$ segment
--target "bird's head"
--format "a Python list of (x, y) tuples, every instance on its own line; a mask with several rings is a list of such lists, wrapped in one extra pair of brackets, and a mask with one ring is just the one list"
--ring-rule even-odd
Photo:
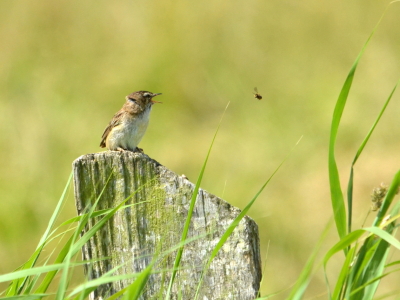
[(137, 91), (132, 93), (127, 96), (126, 97), (127, 102), (130, 102), (135, 104), (139, 106), (143, 109), (144, 109), (156, 103), (162, 103), (154, 100), (152, 99), (156, 96), (161, 95), (161, 93), (152, 93), (148, 91)]

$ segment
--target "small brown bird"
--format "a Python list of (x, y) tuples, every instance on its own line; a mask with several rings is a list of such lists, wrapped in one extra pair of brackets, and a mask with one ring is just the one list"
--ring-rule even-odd
[(115, 114), (103, 133), (100, 147), (110, 149), (108, 150), (126, 151), (124, 150), (132, 151), (136, 151), (137, 147), (143, 136), (147, 128), (149, 121), (149, 117), (152, 106), (155, 103), (162, 103), (153, 100), (152, 98), (162, 93), (153, 93), (146, 91), (137, 91), (126, 96), (126, 101), (122, 108)]
[(255, 98), (259, 100), (263, 99), (262, 98), (262, 97), (258, 92), (258, 90), (256, 86), (254, 89), (254, 93), (253, 93)]

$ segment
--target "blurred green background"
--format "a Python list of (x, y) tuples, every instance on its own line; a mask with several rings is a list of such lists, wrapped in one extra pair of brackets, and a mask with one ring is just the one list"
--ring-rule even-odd
[[(164, 103), (154, 106), (148, 131), (140, 145), (148, 155), (179, 174), (185, 173), (191, 181), (195, 181), (225, 106), (230, 102), (209, 161), (202, 187), (242, 209), (302, 136), (303, 140), (249, 212), (259, 225), (263, 260), (266, 264), (262, 294), (288, 289), (294, 283), (326, 224), (332, 216), (327, 172), (327, 151), (330, 122), (337, 96), (352, 64), (389, 1), (276, 1), (187, 1), (183, 0), (145, 1), (35, 1), (1, 0), (0, 5), (0, 131), (0, 258), (0, 273), (12, 271), (33, 252), (61, 194), (71, 170), (71, 162), (82, 154), (103, 151), (98, 146), (102, 132), (114, 113), (123, 105), (125, 95), (141, 89), (164, 93), (158, 100)], [(340, 172), (346, 187), (351, 160), (400, 75), (400, 3), (390, 7), (360, 63), (338, 136), (337, 155)], [(355, 189), (354, 228), (360, 228), (369, 209), (371, 189), (383, 182), (388, 183), (399, 168), (400, 128), (399, 124), (400, 106), (397, 92), (355, 168)], [(306, 296), (326, 299), (323, 272), (319, 269), (311, 284)], [(339, 253), (329, 265), (329, 275), (333, 282), (344, 257)], [(70, 201), (64, 210), (63, 220), (75, 215), (73, 189), (69, 190)], [(398, 274), (380, 285), (379, 295), (387, 293), (400, 278)], [(333, 226), (321, 252), (325, 251), (338, 240)], [(255, 100), (252, 93), (255, 85), (264, 98), (260, 101)], [(287, 290), (276, 297), (283, 300)]]

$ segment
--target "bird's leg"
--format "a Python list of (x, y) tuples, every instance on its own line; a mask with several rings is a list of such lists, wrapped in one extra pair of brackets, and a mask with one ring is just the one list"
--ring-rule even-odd
[(117, 147), (116, 150), (121, 152), (125, 152), (126, 150), (120, 147)]

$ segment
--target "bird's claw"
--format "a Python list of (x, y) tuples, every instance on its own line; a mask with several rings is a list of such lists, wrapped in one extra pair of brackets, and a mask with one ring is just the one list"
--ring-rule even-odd
[(142, 153), (143, 155), (144, 152), (142, 148), (136, 147), (135, 151), (134, 152)]

